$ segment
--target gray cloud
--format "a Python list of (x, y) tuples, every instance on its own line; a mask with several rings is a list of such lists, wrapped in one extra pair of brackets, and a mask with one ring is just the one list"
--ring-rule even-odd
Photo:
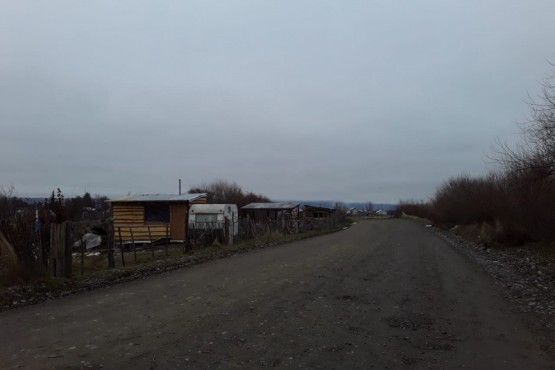
[(526, 93), (536, 94), (553, 56), (552, 42), (555, 26), (551, 18), (555, 10), (553, 1), (502, 1), (451, 3), (430, 0), (417, 2), (383, 1), (268, 1), (135, 1), (55, 2), (21, 1), (4, 4), (0, 19), (0, 185), (13, 184), (21, 195), (45, 194), (55, 187), (78, 194), (85, 190), (103, 194), (175, 192), (178, 177), (188, 186), (221, 178), (236, 181), (248, 190), (264, 193), (275, 199), (332, 199), (355, 201), (395, 202), (400, 199), (430, 197), (439, 183), (459, 173), (482, 174), (491, 168), (486, 155), (495, 139), (515, 141), (516, 122), (527, 117)]

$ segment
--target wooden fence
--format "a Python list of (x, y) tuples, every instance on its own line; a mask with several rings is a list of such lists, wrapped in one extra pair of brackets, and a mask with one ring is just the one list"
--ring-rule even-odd
[[(336, 217), (312, 220), (283, 220), (260, 222), (256, 223), (248, 219), (239, 220), (239, 234), (234, 236), (227, 221), (224, 225), (220, 223), (190, 223), (186, 239), (177, 243), (170, 243), (170, 229), (166, 225), (163, 231), (157, 229), (155, 233), (147, 226), (142, 225), (136, 227), (130, 226), (113, 228), (110, 221), (65, 222), (61, 224), (51, 224), (49, 229), (48, 270), (51, 276), (68, 278), (77, 273), (85, 274), (86, 259), (93, 255), (97, 259), (106, 259), (97, 267), (101, 269), (112, 268), (118, 265), (124, 267), (129, 263), (137, 264), (145, 261), (148, 257), (152, 260), (161, 257), (161, 252), (167, 258), (170, 254), (170, 250), (180, 249), (183, 253), (187, 253), (193, 248), (197, 248), (212, 244), (216, 241), (223, 245), (233, 243), (233, 239), (243, 240), (260, 237), (269, 233), (296, 233), (311, 230), (335, 227), (341, 221)], [(88, 250), (84, 240), (86, 234), (92, 232), (103, 235), (101, 244), (92, 251)]]

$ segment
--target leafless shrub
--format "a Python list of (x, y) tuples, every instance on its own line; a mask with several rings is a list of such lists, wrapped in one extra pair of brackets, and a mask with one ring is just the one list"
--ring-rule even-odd
[(19, 275), (19, 265), (18, 261), (17, 256), (13, 247), (5, 237), (2, 231), (0, 231), (0, 283), (7, 284), (13, 281), (16, 276)]
[(189, 193), (207, 193), (209, 203), (216, 203), (236, 204), (239, 208), (250, 203), (257, 202), (270, 202), (269, 198), (261, 194), (257, 194), (252, 192), (245, 192), (236, 182), (230, 182), (220, 179), (211, 183), (194, 186), (189, 191)]
[(542, 85), (542, 93), (538, 99), (530, 99), (528, 104), (531, 112), (529, 120), (521, 125), (522, 142), (514, 146), (498, 143), (494, 153), (494, 159), (501, 165), (502, 171), (481, 177), (474, 177), (463, 175), (449, 179), (438, 188), (433, 199), (428, 202), (415, 202), (401, 203), (400, 208), (403, 212), (431, 219), (438, 225), (448, 228), (457, 225), (480, 225), (480, 235), (483, 240), (497, 241), (507, 244), (520, 244), (530, 241), (555, 241), (555, 230), (552, 220), (555, 203), (555, 93), (555, 74), (548, 77)]
[(0, 220), (7, 219), (14, 217), (18, 211), (23, 208), (28, 204), (20, 198), (16, 196), (15, 188), (12, 186), (5, 187), (0, 185)]
[(464, 175), (452, 178), (439, 187), (433, 199), (428, 202), (401, 202), (400, 208), (404, 213), (430, 219), (437, 225), (444, 228), (450, 228), (456, 225), (481, 225), (480, 236), (482, 240), (510, 244), (519, 245), (529, 241), (555, 241), (555, 229), (552, 222), (552, 213), (555, 206), (555, 182), (549, 178), (538, 179), (536, 174), (528, 172), (507, 172), (490, 174), (483, 177), (472, 177)]
[(498, 207), (497, 217), (503, 226), (504, 233), (499, 238), (508, 240), (516, 244), (521, 244), (527, 240), (546, 241), (555, 241), (555, 228), (553, 227), (552, 216), (555, 205), (555, 183), (551, 177), (538, 177), (532, 170), (528, 172), (512, 172), (505, 175), (502, 185), (502, 192), (505, 202)]
[[(45, 269), (42, 259), (42, 250), (40, 240), (34, 230), (34, 217), (33, 212), (28, 212), (25, 216), (12, 219), (0, 221), (0, 233), (3, 235), (2, 240), (2, 254), (9, 252), (11, 256), (9, 260), (10, 266), (6, 266), (5, 272), (8, 274), (8, 280), (12, 280), (16, 279), (25, 281), (35, 276), (43, 274)], [(13, 259), (14, 254), (17, 257), (15, 266)], [(4, 273), (2, 280), (7, 279)]]
[(495, 174), (491, 174), (485, 177), (471, 177), (467, 175), (463, 175), (450, 179), (438, 189), (431, 203), (432, 213), (431, 218), (437, 223), (449, 228), (459, 224), (481, 223), (484, 222), (493, 224), (498, 206), (503, 202), (500, 190), (499, 175)]
[(406, 200), (400, 201), (396, 211), (396, 216), (399, 217), (404, 214), (411, 216), (415, 216), (423, 219), (432, 220), (432, 208), (430, 202), (419, 201), (413, 200)]

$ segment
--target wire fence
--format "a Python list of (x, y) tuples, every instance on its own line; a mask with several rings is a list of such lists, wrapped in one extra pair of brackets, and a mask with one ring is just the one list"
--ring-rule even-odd
[(27, 268), (47, 272), (52, 276), (70, 277), (74, 275), (82, 275), (95, 271), (141, 264), (151, 261), (182, 255), (216, 243), (221, 244), (230, 244), (264, 236), (273, 233), (289, 234), (318, 229), (332, 228), (344, 220), (338, 217), (303, 220), (267, 220), (255, 222), (247, 218), (235, 221), (190, 223), (184, 233), (185, 240), (172, 240), (170, 227), (165, 225), (165, 231), (161, 235), (159, 229), (155, 235), (148, 225), (134, 225), (114, 227), (110, 219), (70, 222), (36, 225), (22, 220), (0, 221), (0, 263), (10, 255), (15, 255), (19, 264)]

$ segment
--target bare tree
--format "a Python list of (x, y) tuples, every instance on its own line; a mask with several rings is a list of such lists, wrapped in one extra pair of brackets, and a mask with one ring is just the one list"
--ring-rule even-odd
[[(497, 160), (510, 172), (534, 174), (538, 178), (549, 178), (555, 176), (555, 86), (553, 82), (555, 79), (555, 71), (541, 83), (542, 87), (541, 95), (537, 99), (529, 98), (530, 116), (529, 120), (521, 124), (521, 133), (523, 142), (513, 147), (505, 143), (498, 144), (495, 151), (497, 155)], [(551, 63), (550, 64), (555, 70), (555, 65)]]
[(220, 179), (219, 179), (212, 182), (213, 183), (198, 185), (193, 187), (187, 192), (192, 193), (207, 193), (209, 203), (223, 203), (236, 204), (240, 207), (253, 202), (270, 202), (269, 198), (263, 195), (250, 192), (245, 193), (239, 185), (234, 182), (230, 182)]
[(2, 219), (9, 218), (14, 216), (18, 208), (24, 207), (27, 205), (25, 201), (20, 198), (16, 197), (15, 187), (12, 185), (5, 187), (0, 185), (0, 220)]

